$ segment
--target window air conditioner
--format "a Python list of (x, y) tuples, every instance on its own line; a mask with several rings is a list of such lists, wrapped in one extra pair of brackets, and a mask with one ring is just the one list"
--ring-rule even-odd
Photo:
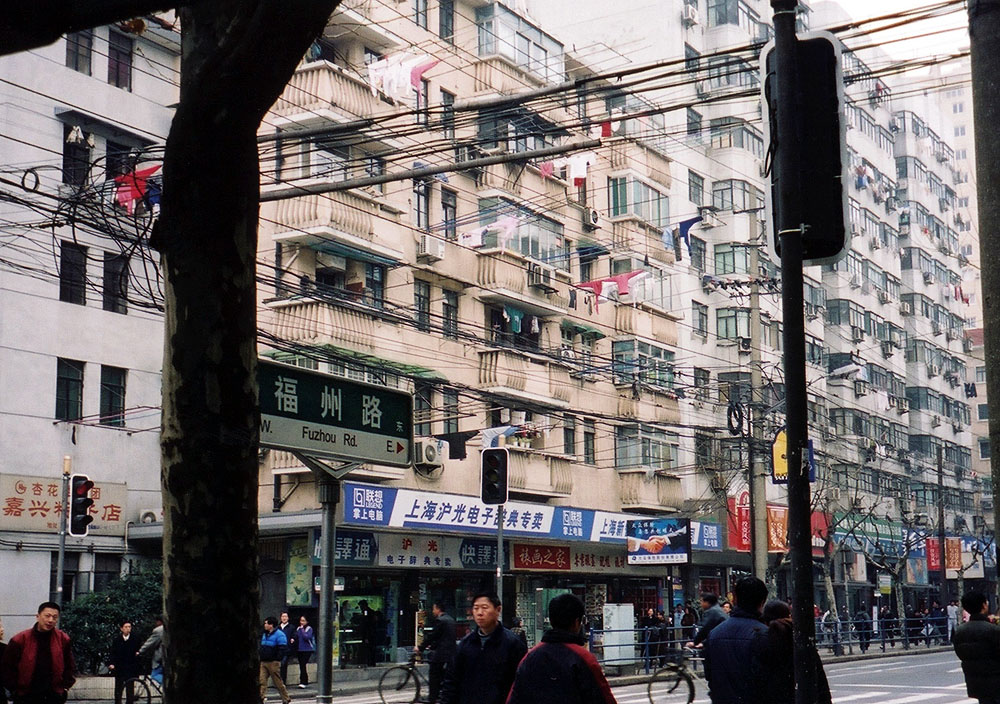
[(443, 461), (441, 447), (438, 440), (433, 439), (417, 440), (414, 445), (415, 449), (415, 458), (414, 463), (416, 466), (433, 468), (443, 466)]
[(139, 510), (139, 523), (143, 523), (146, 524), (163, 522), (163, 508), (146, 508)]
[(422, 233), (419, 238), (417, 254), (419, 259), (430, 261), (439, 261), (444, 258), (446, 244), (444, 240), (429, 233)]
[(682, 20), (685, 27), (690, 27), (699, 24), (700, 20), (698, 7), (685, 3), (682, 12)]
[(597, 209), (591, 208), (585, 208), (583, 211), (582, 218), (583, 224), (585, 228), (590, 230), (597, 229), (601, 226), (601, 213)]

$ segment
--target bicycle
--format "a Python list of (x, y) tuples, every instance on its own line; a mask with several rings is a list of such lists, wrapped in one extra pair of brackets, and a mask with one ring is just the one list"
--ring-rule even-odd
[(162, 685), (147, 674), (135, 678), (131, 678), (125, 682), (125, 692), (128, 693), (130, 686), (134, 694), (133, 701), (137, 704), (150, 704), (163, 701), (163, 694)]
[(380, 678), (378, 688), (379, 694), (382, 704), (412, 704), (420, 701), (421, 688), (429, 686), (426, 680), (417, 667), (417, 659), (415, 655), (411, 655), (407, 663), (395, 665), (386, 671)]
[(656, 670), (650, 677), (647, 688), (648, 697), (651, 704), (690, 704), (694, 701), (695, 695), (694, 675), (687, 664), (690, 657), (687, 652), (682, 650), (674, 661)]

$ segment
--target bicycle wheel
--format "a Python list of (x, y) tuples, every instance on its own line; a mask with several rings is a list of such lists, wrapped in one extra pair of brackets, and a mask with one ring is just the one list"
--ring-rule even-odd
[(128, 687), (133, 687), (134, 697), (135, 704), (150, 704), (153, 700), (152, 692), (148, 683), (144, 677), (128, 679), (125, 684), (126, 689), (124, 700), (127, 696)]
[(694, 699), (694, 683), (686, 672), (674, 667), (665, 667), (655, 672), (650, 678), (647, 690), (650, 704), (691, 704)]
[(391, 668), (384, 673), (379, 681), (379, 694), (383, 704), (410, 704), (418, 700), (420, 692), (420, 684), (416, 672), (407, 666), (398, 665)]

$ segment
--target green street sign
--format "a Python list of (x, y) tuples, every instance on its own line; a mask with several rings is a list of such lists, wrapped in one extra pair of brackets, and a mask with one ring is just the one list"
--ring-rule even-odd
[(264, 447), (301, 452), (320, 457), (397, 466), (410, 466), (412, 441), (412, 395), (380, 386), (371, 385), (260, 358), (258, 362), (258, 380), (260, 411), (260, 444)]

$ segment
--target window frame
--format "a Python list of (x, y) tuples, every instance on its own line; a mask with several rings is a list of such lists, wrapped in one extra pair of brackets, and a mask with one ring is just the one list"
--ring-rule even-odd
[(108, 84), (128, 91), (132, 91), (133, 56), (134, 50), (134, 41), (129, 37), (121, 33), (111, 30), (109, 34), (108, 45)]
[[(127, 383), (128, 369), (107, 365), (101, 365), (100, 394), (100, 413), (98, 421), (100, 425), (120, 427), (125, 426), (125, 401), (127, 390)], [(117, 378), (113, 378), (113, 375), (119, 375)]]
[(62, 358), (57, 358), (56, 383), (56, 403), (54, 416), (56, 420), (67, 421), (76, 421), (82, 419), (83, 396), (86, 362)]

